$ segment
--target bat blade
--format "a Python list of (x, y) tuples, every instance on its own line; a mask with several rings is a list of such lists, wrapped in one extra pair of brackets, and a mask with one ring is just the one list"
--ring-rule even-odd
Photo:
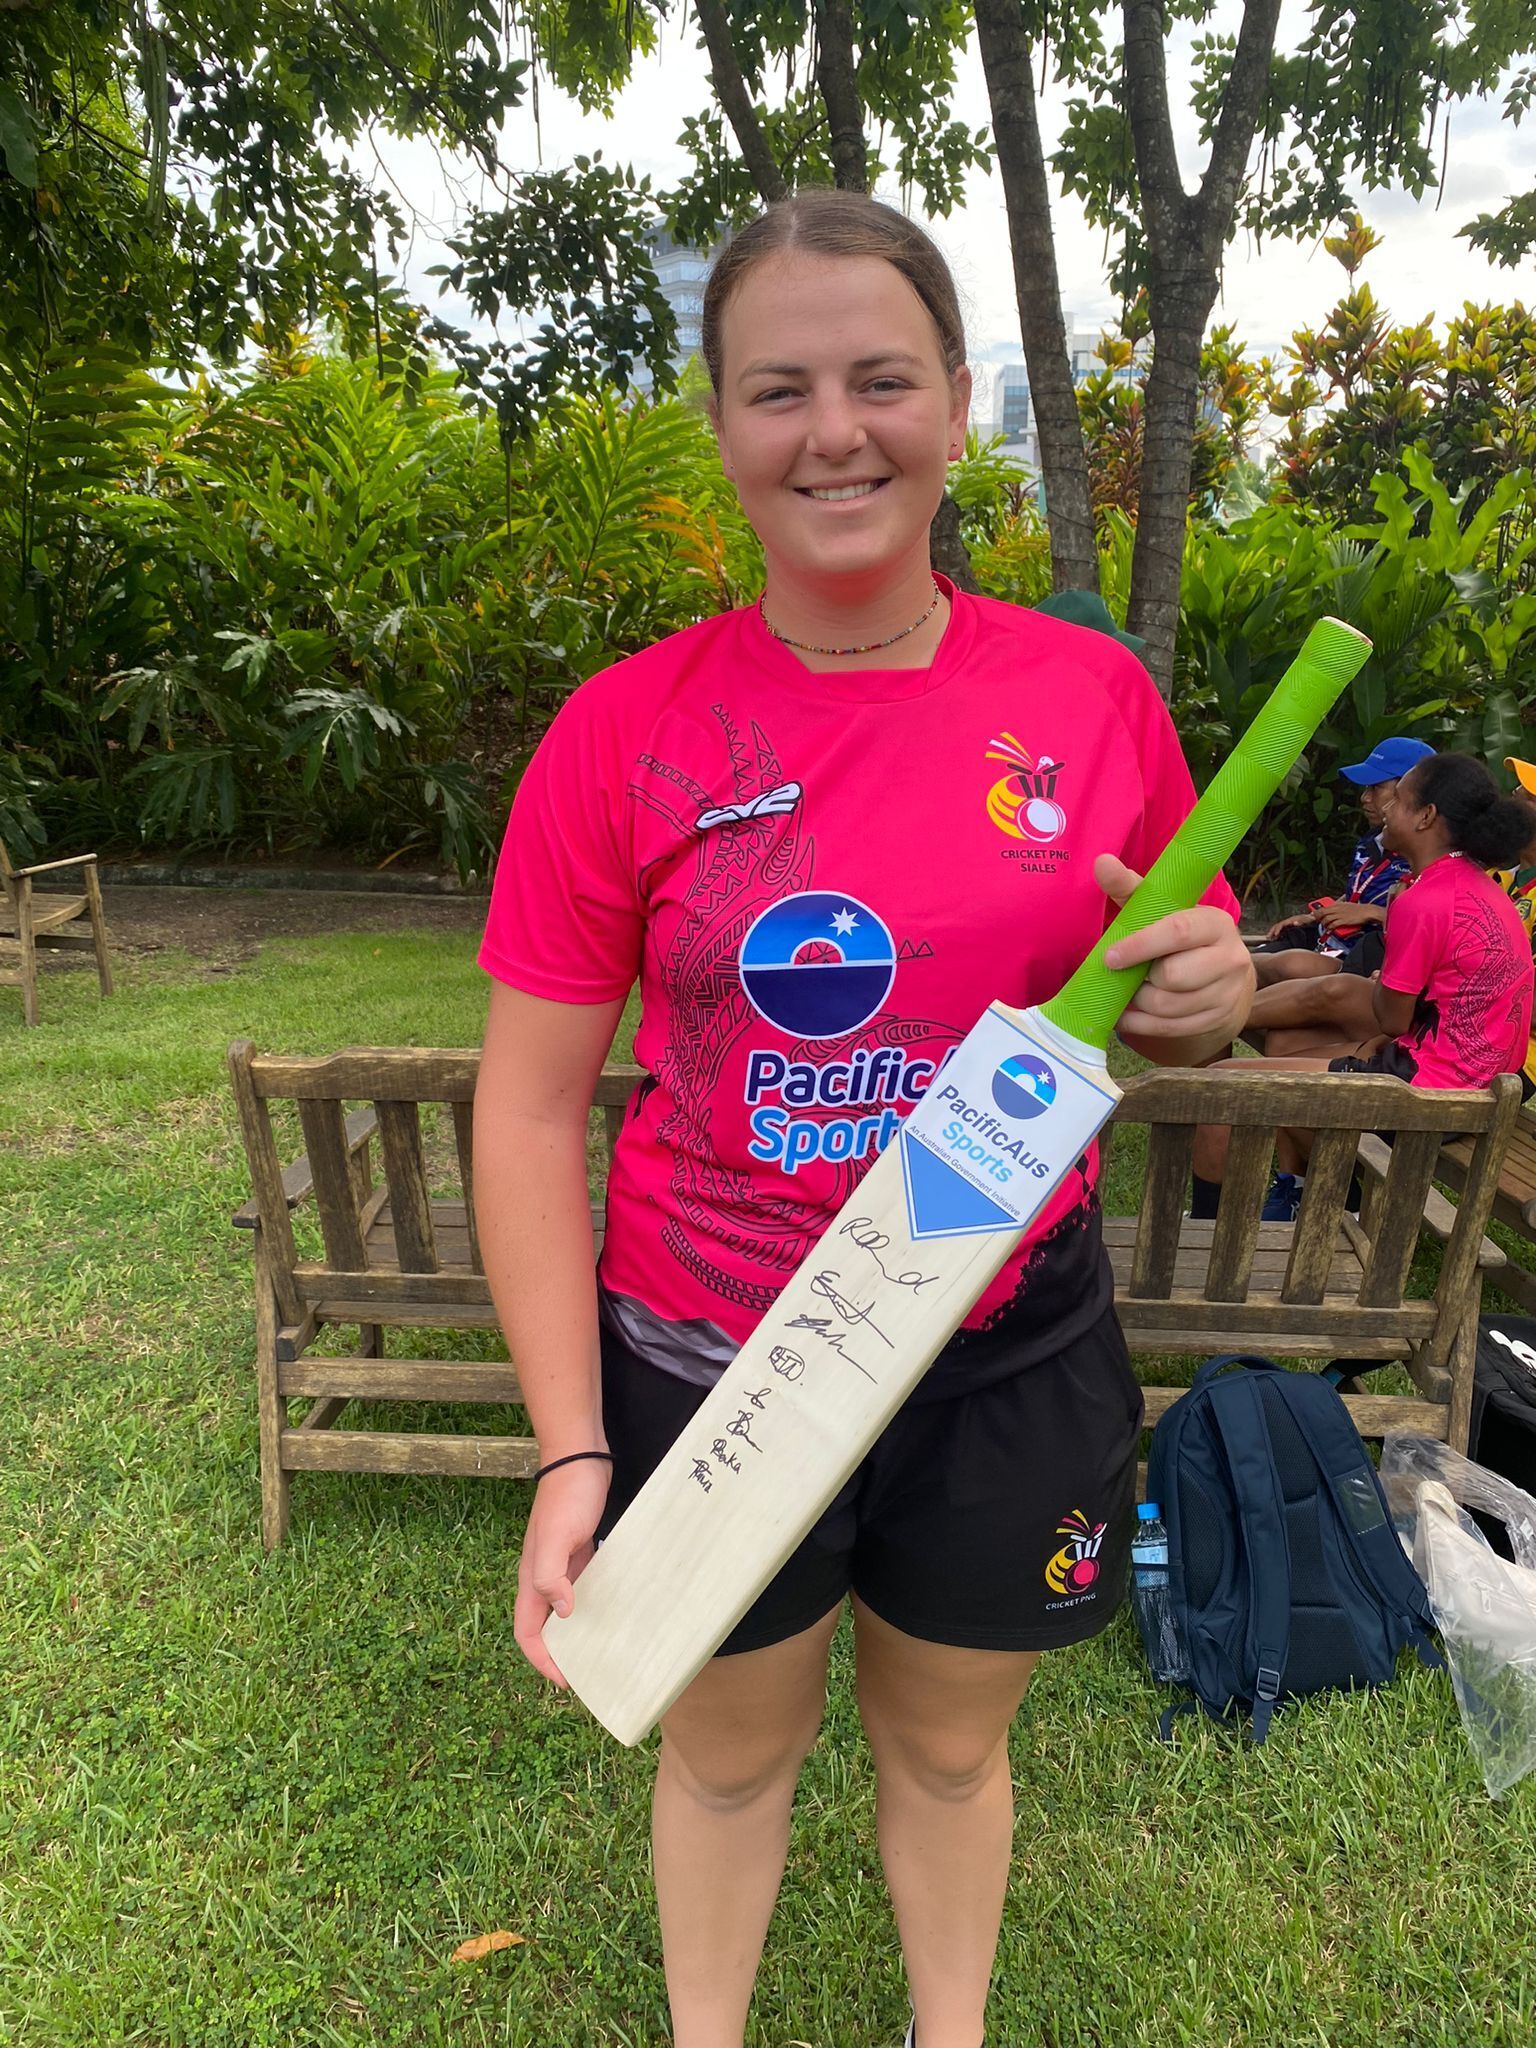
[(554, 1660), (593, 1715), (624, 1744), (640, 1741), (687, 1685), (804, 1537), (940, 1351), (1119, 1100), (1100, 1053), (1069, 1038), (1038, 1016), (993, 1005), (955, 1053), (785, 1288), (581, 1575), (570, 1617), (551, 1616), (543, 1634)]

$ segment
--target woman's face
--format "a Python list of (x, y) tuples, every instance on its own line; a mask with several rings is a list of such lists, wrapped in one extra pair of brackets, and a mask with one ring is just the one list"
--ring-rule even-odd
[(1407, 856), (1413, 847), (1417, 822), (1426, 808), (1418, 794), (1414, 771), (1398, 779), (1392, 792), (1382, 805), (1381, 838), (1386, 851)]
[(752, 265), (722, 315), (722, 386), (714, 421), (723, 464), (774, 568), (817, 578), (860, 578), (896, 565), (922, 544), (943, 491), (947, 463), (962, 451), (971, 380), (966, 368), (949, 377), (933, 320), (910, 284), (880, 257), (836, 259), (783, 250)]

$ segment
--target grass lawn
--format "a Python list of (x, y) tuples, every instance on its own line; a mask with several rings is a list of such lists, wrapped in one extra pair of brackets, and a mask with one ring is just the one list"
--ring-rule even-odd
[[(49, 977), (41, 1029), (24, 1031), (14, 993), (0, 990), (0, 1345), (11, 1416), (0, 1474), (0, 2039), (19, 2048), (333, 2048), (664, 2043), (663, 1986), (647, 1874), (648, 1755), (621, 1751), (520, 1664), (511, 1640), (513, 1569), (527, 1493), (511, 1483), (298, 1475), (291, 1540), (269, 1560), (259, 1546), (248, 1243), (226, 1220), (248, 1191), (221, 1061), (235, 1035), (271, 1050), (324, 1051), (347, 1043), (471, 1045), (485, 1001), (464, 937), (402, 934), (279, 943), (231, 974), (168, 955), (126, 968), (122, 994), (99, 1005), (85, 976)], [(1536, 1974), (1527, 1967), (1536, 1885), (1536, 1787), (1487, 1800), (1443, 1678), (1410, 1667), (1386, 1693), (1287, 1709), (1261, 1751), (1210, 1725), (1184, 1723), (1172, 1748), (1154, 1740), (1159, 1701), (1124, 1615), (1094, 1644), (1050, 1656), (1015, 1730), (1016, 1864), (997, 1971), (993, 2048), (1176, 2048), (1283, 2040), (1289, 2048), (1452, 2048), (1536, 2042)], [(895, 2048), (906, 2020), (898, 1953), (876, 1863), (871, 1780), (840, 1639), (826, 1734), (807, 1770), (750, 2039), (763, 2047)], [(502, 1927), (522, 1943), (467, 1966), (448, 1959), (463, 1938)]]

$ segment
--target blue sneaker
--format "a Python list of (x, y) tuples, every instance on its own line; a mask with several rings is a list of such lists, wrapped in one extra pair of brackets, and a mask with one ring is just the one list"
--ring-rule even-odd
[(1261, 1222), (1293, 1222), (1298, 1214), (1302, 1192), (1302, 1182), (1297, 1176), (1277, 1171), (1272, 1177), (1260, 1215)]

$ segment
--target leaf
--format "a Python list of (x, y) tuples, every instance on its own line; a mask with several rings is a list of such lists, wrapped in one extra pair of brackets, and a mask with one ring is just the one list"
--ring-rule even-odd
[(0, 155), (4, 156), (8, 172), (18, 183), (32, 190), (37, 184), (35, 121), (31, 110), (9, 86), (0, 85)]
[(464, 1962), (480, 1960), (489, 1953), (525, 1943), (525, 1936), (504, 1930), (498, 1930), (463, 1941), (452, 1953), (451, 1961)]

